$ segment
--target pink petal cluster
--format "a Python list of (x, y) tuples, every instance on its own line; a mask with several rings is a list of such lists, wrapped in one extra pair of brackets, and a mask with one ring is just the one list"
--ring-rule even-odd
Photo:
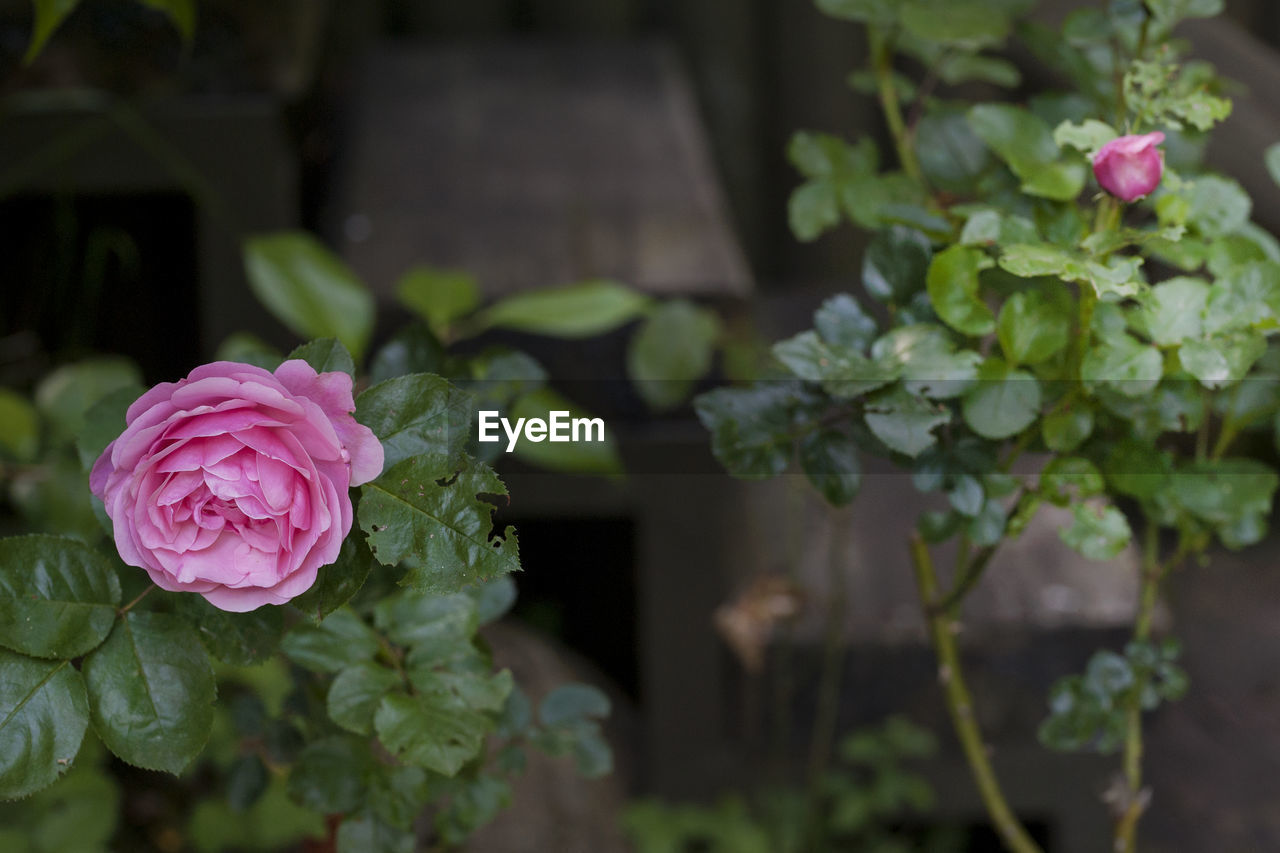
[(355, 421), (351, 376), (340, 372), (319, 374), (303, 360), (289, 360), (272, 372), (246, 364), (219, 362), (201, 366), (180, 382), (158, 384), (129, 406), (124, 432), (108, 446), (93, 468), (89, 484), (112, 520), (117, 550), (126, 563), (145, 569), (155, 584), (165, 590), (198, 592), (219, 609), (239, 612), (288, 601), (312, 587), (320, 567), (335, 561), (353, 520), (348, 488), (376, 478), (383, 468), (383, 448), (371, 431)]
[(1162, 132), (1157, 131), (1148, 134), (1122, 136), (1107, 143), (1093, 156), (1093, 172), (1103, 189), (1127, 203), (1153, 192), (1160, 182), (1163, 170), (1163, 154), (1156, 146), (1166, 139)]

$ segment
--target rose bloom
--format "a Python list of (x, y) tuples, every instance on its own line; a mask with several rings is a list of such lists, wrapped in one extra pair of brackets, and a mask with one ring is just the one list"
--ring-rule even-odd
[(1103, 145), (1093, 158), (1093, 172), (1100, 185), (1108, 192), (1126, 202), (1131, 202), (1154, 191), (1161, 179), (1163, 168), (1163, 155), (1157, 147), (1166, 138), (1162, 132), (1157, 131), (1149, 134), (1122, 136)]
[(383, 448), (369, 429), (355, 422), (351, 376), (341, 372), (318, 373), (303, 360), (289, 360), (272, 372), (247, 364), (219, 362), (198, 367), (186, 379), (153, 387), (128, 408), (125, 431), (107, 447), (93, 468), (89, 484), (112, 520), (118, 552), (125, 562), (145, 569), (157, 587), (199, 593), (215, 606), (228, 611), (250, 611), (264, 604), (283, 604), (313, 586), (319, 568), (335, 561), (353, 520), (348, 488), (376, 478), (383, 466)]

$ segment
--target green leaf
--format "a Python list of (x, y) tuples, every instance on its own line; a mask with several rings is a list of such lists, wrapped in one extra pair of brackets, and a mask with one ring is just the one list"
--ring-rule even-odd
[(138, 0), (143, 4), (166, 14), (186, 41), (190, 42), (194, 36), (196, 12), (195, 5), (195, 0)]
[(364, 803), (368, 786), (367, 778), (374, 769), (374, 759), (366, 742), (346, 735), (336, 735), (319, 739), (307, 745), (289, 774), (288, 788), (291, 798), (306, 808), (322, 814), (340, 814), (354, 811)]
[(1038, 489), (1043, 498), (1059, 506), (1066, 506), (1103, 493), (1106, 487), (1106, 483), (1102, 474), (1092, 462), (1082, 457), (1058, 456), (1051, 460), (1041, 471)]
[(776, 343), (772, 350), (774, 357), (801, 379), (821, 384), (827, 393), (838, 399), (851, 399), (886, 385), (895, 378), (895, 373), (879, 361), (873, 361), (850, 349), (840, 349), (829, 346), (813, 331), (806, 331), (792, 338)]
[(1269, 146), (1264, 153), (1264, 159), (1266, 167), (1273, 181), (1280, 187), (1280, 141)]
[(468, 589), (467, 594), (471, 596), (475, 602), (476, 614), (479, 624), (484, 625), (496, 621), (508, 613), (517, 600), (517, 586), (510, 576), (502, 576), (487, 583)]
[(254, 335), (244, 332), (236, 332), (224, 339), (215, 352), (215, 360), (245, 363), (273, 371), (283, 362), (284, 358), (279, 351)]
[(1030, 111), (1007, 104), (978, 104), (968, 111), (968, 120), (971, 128), (1009, 167), (1023, 183), (1023, 192), (1062, 201), (1074, 199), (1083, 187), (1086, 175), (1085, 166), (1077, 161), (1060, 161), (1061, 152), (1047, 123)]
[(25, 397), (6, 388), (0, 388), (0, 451), (8, 454), (12, 458), (23, 462), (32, 460), (39, 449), (40, 425), (35, 408)]
[(867, 401), (864, 419), (871, 432), (893, 451), (914, 457), (935, 444), (937, 440), (931, 430), (950, 421), (950, 412), (943, 406), (938, 406), (918, 397), (914, 397), (899, 386), (886, 391)]
[(904, 304), (925, 287), (926, 276), (933, 255), (929, 239), (920, 231), (902, 226), (893, 226), (877, 233), (864, 253), (862, 273), (864, 287), (869, 295), (882, 302)]
[(1139, 257), (1114, 256), (1105, 264), (1049, 244), (1016, 244), (1005, 247), (999, 261), (1000, 268), (1020, 277), (1054, 276), (1067, 280), (1091, 284), (1100, 298), (1113, 300), (1135, 296), (1143, 286), (1138, 272), (1143, 260)]
[(463, 777), (456, 780), (441, 792), (449, 795), (448, 806), (436, 814), (434, 825), (442, 841), (448, 845), (463, 845), (474, 831), (492, 820), (511, 803), (511, 788), (506, 779), (480, 775), (473, 779)]
[(109, 444), (121, 435), (126, 426), (126, 414), (130, 405), (145, 392), (144, 386), (131, 384), (109, 392), (90, 407), (84, 417), (84, 426), (76, 440), (76, 447), (82, 466), (87, 470), (91, 470), (93, 465)]
[(1037, 167), (1024, 175), (1021, 189), (1025, 194), (1058, 201), (1071, 201), (1078, 196), (1084, 185), (1087, 173), (1084, 164), (1072, 161), (1060, 161)]
[(396, 293), (399, 301), (425, 321), (434, 335), (443, 337), (451, 324), (467, 315), (479, 307), (481, 298), (479, 287), (474, 277), (465, 271), (438, 269), (420, 265), (410, 270), (397, 282)]
[(1110, 125), (1095, 119), (1087, 119), (1079, 124), (1068, 121), (1064, 121), (1056, 127), (1053, 133), (1054, 142), (1060, 147), (1072, 147), (1082, 152), (1091, 158), (1107, 143), (1117, 138), (1118, 134)]
[(284, 638), (280, 649), (292, 660), (305, 668), (320, 672), (335, 672), (348, 666), (373, 658), (379, 647), (378, 639), (370, 627), (352, 611), (344, 608), (333, 612), (317, 625), (300, 624), (293, 627)]
[(997, 322), (998, 339), (1009, 364), (1035, 364), (1048, 360), (1068, 345), (1070, 331), (1070, 319), (1060, 305), (1046, 300), (1035, 291), (1015, 292), (1002, 306)]
[(473, 396), (459, 389), (443, 378), (428, 374), (410, 374), (385, 380), (360, 394), (356, 400), (356, 420), (369, 428), (382, 444), (384, 453), (384, 471), (411, 457), (427, 454), (444, 459), (447, 466), (460, 461), (472, 431)]
[(980, 366), (976, 383), (964, 397), (962, 410), (965, 421), (974, 431), (986, 438), (997, 440), (1016, 435), (1029, 426), (1038, 416), (1041, 403), (1041, 393), (1039, 383), (1031, 373), (1019, 370), (997, 358), (990, 358)]
[(1082, 403), (1076, 403), (1071, 406), (1054, 410), (1045, 416), (1042, 422), (1042, 437), (1046, 447), (1053, 452), (1066, 453), (1074, 451), (1092, 434), (1094, 426), (1094, 416), (1092, 408)]
[(476, 602), (466, 593), (437, 594), (407, 590), (397, 595), (380, 601), (375, 608), (375, 623), (395, 643), (412, 648), (435, 662), (460, 656), (469, 657), (475, 654), (472, 638), (479, 624)]
[(344, 605), (362, 588), (372, 569), (373, 558), (363, 538), (358, 535), (350, 535), (344, 540), (336, 562), (319, 568), (316, 581), (309, 590), (292, 600), (290, 604), (316, 622), (321, 620)]
[(986, 498), (981, 480), (971, 475), (963, 474), (956, 478), (956, 482), (947, 492), (948, 500), (955, 511), (966, 517), (972, 517), (978, 514), (981, 510)]
[(1255, 235), (1235, 233), (1214, 241), (1209, 246), (1209, 252), (1207, 263), (1210, 273), (1216, 277), (1228, 276), (1243, 265), (1257, 261), (1274, 260), (1280, 257), (1280, 248), (1271, 244), (1270, 234), (1260, 240), (1254, 239)]
[(212, 728), (215, 682), (207, 655), (196, 638), (179, 618), (168, 614), (132, 611), (123, 616), (105, 643), (84, 659), (83, 672), (88, 690), (94, 729), (107, 747), (121, 759), (136, 766), (178, 774), (187, 767), (202, 750)]
[(1202, 18), (1218, 16), (1223, 10), (1224, 6), (1223, 0), (1145, 0), (1147, 6), (1158, 20), (1170, 29), (1181, 20), (1188, 18)]
[(1234, 232), (1247, 222), (1251, 213), (1252, 203), (1248, 193), (1234, 180), (1210, 175), (1196, 177), (1190, 191), (1190, 208), (1187, 225), (1206, 238), (1215, 239)]
[(558, 687), (549, 692), (539, 705), (538, 718), (544, 726), (555, 727), (579, 722), (588, 719), (602, 719), (608, 717), (611, 709), (611, 704), (607, 696), (599, 689), (585, 684), (566, 684)]
[(506, 486), (489, 467), (472, 460), (456, 472), (436, 457), (417, 456), (403, 461), (364, 487), (358, 513), (360, 526), (367, 534), (374, 557), (388, 566), (403, 562), (409, 569), (402, 583), (413, 588), (436, 591), (454, 591), (462, 586), (519, 570), (518, 542), (513, 527), (491, 537), (493, 504), (480, 500), (477, 495), (507, 496)]
[[(993, 162), (989, 149), (970, 127), (962, 111), (930, 112), (919, 120), (915, 137), (916, 151), (923, 172), (932, 184), (953, 191), (963, 191), (971, 188)], [(954, 74), (973, 73), (981, 69), (965, 64), (965, 60), (989, 60), (985, 57), (974, 57), (958, 54), (953, 61), (943, 67)]]
[(913, 395), (947, 399), (961, 395), (971, 386), (977, 375), (977, 368), (982, 356), (971, 350), (957, 350), (949, 333), (941, 326), (930, 324), (910, 324), (897, 327), (876, 341), (871, 352), (873, 360), (887, 375), (900, 377), (907, 392)]
[(580, 338), (591, 337), (608, 332), (642, 316), (651, 306), (651, 298), (621, 283), (605, 280), (592, 280), (568, 286), (542, 289), (516, 294), (505, 298), (474, 315), (475, 331), (499, 328), (560, 338)]
[(78, 751), (89, 721), (89, 711), (82, 677), (68, 662), (39, 661), (0, 648), (0, 800), (21, 798), (48, 786), (67, 770)]
[(36, 59), (49, 39), (67, 17), (78, 7), (80, 0), (33, 0), (34, 12), (34, 23), (32, 35), (23, 62), (28, 65)]
[(833, 505), (842, 506), (850, 503), (857, 494), (861, 481), (861, 469), (856, 444), (849, 436), (841, 432), (829, 429), (808, 434), (801, 442), (799, 448), (799, 457), (801, 466), (812, 485)]
[(566, 413), (561, 416), (567, 432), (575, 421), (587, 422), (581, 433), (583, 440), (559, 442), (533, 440), (526, 434), (514, 448), (514, 455), (532, 464), (551, 470), (583, 474), (606, 475), (621, 475), (624, 470), (615, 435), (604, 423), (602, 419), (595, 418), (552, 388), (542, 387), (520, 396), (511, 405), (509, 418), (517, 421), (523, 417), (527, 422), (537, 418), (551, 425), (552, 413)]
[(1272, 499), (1280, 479), (1274, 471), (1263, 463), (1247, 458), (1224, 458), (1224, 459), (1193, 462), (1174, 474), (1171, 491), (1172, 499), (1181, 507), (1199, 519), (1214, 525), (1226, 525), (1250, 516), (1270, 514)]
[(1202, 320), (1209, 294), (1209, 285), (1201, 279), (1183, 276), (1169, 279), (1154, 286), (1141, 300), (1142, 321), (1146, 331), (1154, 343), (1160, 346), (1175, 345), (1187, 339), (1201, 337), (1203, 324)]
[(413, 833), (393, 826), (370, 814), (362, 814), (344, 819), (338, 830), (336, 840), (336, 853), (412, 853), (416, 848), (416, 839)]
[(1208, 388), (1221, 388), (1243, 379), (1253, 365), (1267, 350), (1266, 340), (1260, 333), (1244, 332), (1203, 340), (1185, 341), (1178, 352), (1179, 361), (1184, 369)]
[(352, 356), (336, 338), (325, 338), (304, 344), (296, 348), (287, 356), (287, 360), (298, 359), (304, 360), (319, 374), (331, 372), (343, 372), (355, 377), (355, 366)]
[(1065, 543), (1087, 559), (1101, 561), (1113, 559), (1121, 553), (1132, 538), (1132, 532), (1123, 514), (1113, 506), (1101, 505), (1096, 507), (1081, 503), (1072, 505), (1073, 523), (1060, 531), (1060, 537)]
[(244, 261), (251, 289), (266, 308), (289, 329), (304, 339), (336, 337), (357, 360), (362, 356), (373, 329), (375, 309), (373, 296), (344, 262), (308, 233), (299, 231), (277, 233), (249, 238), (244, 245)]
[(318, 841), (329, 836), (324, 817), (299, 806), (289, 798), (284, 778), (276, 777), (269, 780), (265, 791), (246, 811), (235, 811), (225, 800), (206, 797), (197, 801), (185, 834), (187, 842), (201, 853), (220, 853), (227, 850), (271, 850), (295, 847), (308, 835)]
[(900, 4), (899, 13), (902, 26), (917, 39), (955, 46), (968, 50), (1001, 44), (1010, 32), (1010, 20), (1002, 9), (985, 0), (907, 0)]
[(996, 57), (963, 53), (954, 53), (944, 57), (937, 67), (937, 72), (940, 79), (949, 85), (956, 85), (971, 81), (980, 81), (1007, 88), (1017, 87), (1022, 78), (1017, 66), (1007, 60)]
[(627, 370), (635, 388), (650, 406), (659, 409), (666, 409), (685, 403), (696, 382), (707, 374), (711, 367), (715, 344), (721, 333), (721, 324), (717, 314), (685, 300), (671, 300), (660, 303), (629, 341), (627, 353)]
[(1280, 263), (1268, 260), (1246, 263), (1233, 269), (1213, 283), (1210, 288), (1203, 318), (1203, 332), (1212, 335), (1252, 327), (1274, 329), (1280, 321)]
[(1141, 343), (1131, 335), (1120, 334), (1101, 341), (1086, 351), (1081, 367), (1081, 380), (1090, 385), (1106, 385), (1122, 395), (1130, 397), (1138, 397), (1150, 393), (1157, 385), (1163, 373), (1163, 360), (1158, 349)]
[(399, 759), (410, 764), (423, 767), (446, 776), (453, 776), (468, 762), (479, 754), (486, 734), (492, 727), (492, 721), (484, 714), (460, 705), (456, 697), (439, 693), (410, 697), (397, 692), (383, 698), (375, 715), (374, 725), (382, 744)]
[(796, 238), (803, 242), (812, 242), (828, 230), (838, 225), (840, 221), (839, 201), (835, 187), (830, 182), (814, 180), (804, 183), (793, 191), (788, 200), (788, 220), (790, 229)]
[(376, 384), (389, 379), (415, 373), (443, 374), (449, 372), (448, 358), (442, 345), (423, 323), (417, 321), (402, 328), (376, 352), (369, 366), (369, 382)]
[(133, 362), (124, 358), (113, 357), (109, 358), (96, 358), (62, 366), (48, 374), (35, 388), (35, 406), (48, 422), (56, 439), (74, 439), (84, 431), (86, 413), (99, 401), (115, 390), (127, 388), (133, 389), (142, 385), (141, 373)]
[(53, 785), (28, 798), (0, 805), (0, 848), (9, 853), (100, 853), (107, 850), (120, 822), (121, 792), (116, 780), (101, 767), (101, 754), (105, 752), (94, 739), (83, 743), (72, 767)]
[(400, 679), (393, 671), (371, 662), (362, 662), (341, 670), (330, 685), (326, 702), (329, 716), (339, 726), (356, 734), (371, 735), (373, 717), (382, 698), (400, 683)]
[(839, 137), (828, 134), (799, 131), (792, 136), (787, 149), (788, 159), (805, 178), (818, 179), (832, 178), (841, 179), (863, 175), (875, 171), (878, 157), (874, 142), (869, 138), (865, 137), (852, 144)]
[(30, 535), (0, 539), (0, 645), (34, 657), (69, 659), (83, 655), (101, 644), (111, 630), (122, 594), (114, 568), (100, 553), (77, 540), (47, 535)]
[(880, 25), (893, 24), (897, 18), (896, 0), (816, 0), (817, 8), (826, 15), (846, 20)]
[(838, 294), (827, 299), (814, 314), (814, 327), (823, 342), (832, 347), (864, 352), (876, 337), (877, 329), (876, 321), (864, 311), (855, 299), (848, 294)]
[(409, 679), (420, 695), (441, 697), (441, 701), (456, 702), (459, 706), (478, 711), (500, 712), (515, 685), (510, 671), (490, 672), (478, 654), (456, 660), (427, 664), (419, 654), (412, 654), (409, 661)]
[(185, 618), (207, 650), (214, 658), (234, 666), (249, 666), (262, 663), (276, 653), (285, 632), (284, 610), (279, 607), (268, 606), (244, 613), (223, 611), (196, 595), (178, 595), (175, 612)]
[(734, 477), (763, 478), (775, 476), (786, 468), (791, 455), (793, 414), (801, 404), (802, 398), (797, 387), (781, 382), (767, 382), (744, 388), (720, 388), (695, 398), (695, 410), (701, 423), (711, 432), (711, 442), (714, 455)]
[(979, 297), (979, 273), (995, 264), (982, 250), (964, 246), (952, 246), (934, 257), (928, 269), (927, 278), (927, 289), (933, 308), (941, 319), (954, 329), (968, 335), (979, 337), (995, 330), (995, 317), (991, 310)]

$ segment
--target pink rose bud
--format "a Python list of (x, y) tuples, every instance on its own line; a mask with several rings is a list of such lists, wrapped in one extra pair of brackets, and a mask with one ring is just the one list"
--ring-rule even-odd
[(349, 488), (377, 477), (383, 467), (383, 448), (371, 431), (353, 418), (352, 378), (341, 371), (319, 374), (305, 361), (291, 359), (272, 372), (245, 364), (221, 362), (200, 366), (182, 381), (157, 385), (129, 406), (124, 433), (108, 446), (93, 468), (89, 484), (112, 520), (116, 546), (124, 562), (144, 569), (162, 590), (196, 592), (224, 611), (248, 611), (265, 604), (283, 604), (313, 586), (319, 568), (334, 562), (353, 522)]
[(1156, 146), (1165, 140), (1162, 132), (1157, 131), (1149, 134), (1123, 136), (1106, 143), (1093, 157), (1093, 172), (1100, 185), (1108, 192), (1126, 202), (1130, 202), (1152, 192), (1160, 184), (1163, 168), (1163, 154)]

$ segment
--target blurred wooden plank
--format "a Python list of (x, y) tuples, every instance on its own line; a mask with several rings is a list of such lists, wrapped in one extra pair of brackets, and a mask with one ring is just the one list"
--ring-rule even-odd
[(616, 278), (656, 294), (741, 297), (751, 290), (751, 277), (724, 215), (724, 205), (689, 88), (670, 51), (657, 43), (613, 42), (555, 43), (515, 41), (464, 45), (384, 43), (372, 52), (346, 162), (336, 181), (335, 204), (328, 218), (342, 253), (384, 295), (403, 271), (420, 262), (475, 272), (489, 296), (599, 276)]

